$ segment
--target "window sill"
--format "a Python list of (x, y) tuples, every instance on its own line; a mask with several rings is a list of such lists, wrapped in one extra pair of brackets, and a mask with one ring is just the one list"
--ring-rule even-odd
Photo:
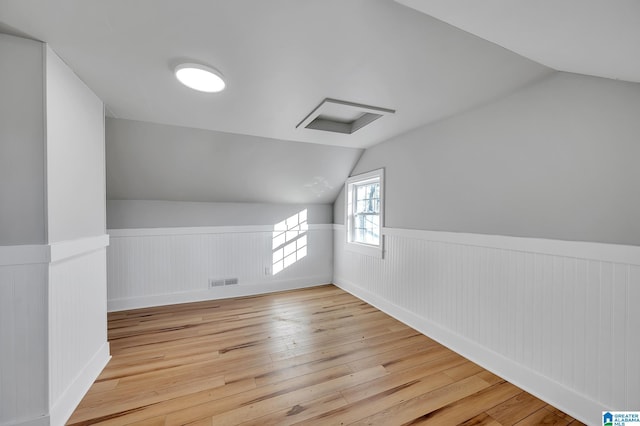
[(352, 242), (346, 242), (345, 247), (346, 250), (350, 251), (364, 255), (381, 259), (383, 258), (383, 245), (381, 240), (381, 244), (378, 246), (364, 244)]

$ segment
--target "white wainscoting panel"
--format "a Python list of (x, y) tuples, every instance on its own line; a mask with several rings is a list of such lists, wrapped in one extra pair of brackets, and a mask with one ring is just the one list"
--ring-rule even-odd
[(64, 424), (109, 359), (109, 347), (107, 342), (106, 293), (106, 250), (103, 244), (102, 248), (51, 263), (49, 269), (49, 364), (51, 416), (51, 424)]
[(0, 266), (0, 425), (12, 425), (17, 423), (36, 422), (40, 419), (46, 420), (48, 412), (47, 373), (47, 264), (26, 262), (30, 264), (6, 265)]
[[(332, 225), (309, 225), (306, 235), (307, 241), (307, 255), (275, 275), (272, 275), (273, 257), (273, 226), (131, 229), (110, 230), (110, 245), (107, 252), (108, 307), (109, 311), (248, 295), (331, 283), (333, 268), (333, 236)], [(209, 280), (238, 278), (238, 285), (209, 288)]]
[(384, 229), (384, 258), (380, 259), (345, 250), (344, 225), (334, 225), (334, 283), (387, 312), (463, 355), (588, 424), (599, 424), (602, 410), (639, 410), (640, 405), (640, 247), (412, 230)]
[(39, 426), (64, 424), (109, 359), (109, 348), (106, 331), (106, 258), (107, 234), (81, 239), (34, 246), (4, 246), (0, 252), (0, 426)]

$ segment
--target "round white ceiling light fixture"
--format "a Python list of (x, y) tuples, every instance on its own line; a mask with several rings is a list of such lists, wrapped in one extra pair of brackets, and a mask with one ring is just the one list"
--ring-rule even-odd
[(175, 71), (176, 78), (183, 84), (189, 88), (203, 92), (212, 93), (220, 92), (225, 89), (226, 85), (220, 72), (211, 67), (194, 63), (184, 63), (176, 66)]

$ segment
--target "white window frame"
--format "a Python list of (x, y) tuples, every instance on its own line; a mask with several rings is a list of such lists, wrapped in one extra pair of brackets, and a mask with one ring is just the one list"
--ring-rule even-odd
[[(384, 225), (384, 169), (378, 169), (369, 172), (350, 177), (345, 181), (345, 218), (346, 248), (351, 251), (374, 257), (383, 258), (384, 237), (382, 232)], [(369, 244), (353, 240), (354, 222), (354, 195), (353, 187), (375, 181), (379, 181), (380, 189), (379, 228), (379, 244)]]

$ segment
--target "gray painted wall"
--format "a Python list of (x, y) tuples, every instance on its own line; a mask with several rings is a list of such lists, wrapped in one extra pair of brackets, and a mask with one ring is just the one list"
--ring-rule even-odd
[(42, 43), (2, 34), (0, 35), (0, 245), (42, 244), (46, 242), (45, 171), (44, 100), (44, 78), (43, 47)]
[(333, 215), (334, 223), (339, 224), (344, 224), (346, 219), (345, 214), (345, 203), (344, 186), (339, 193), (334, 203), (333, 208)]
[(47, 48), (46, 58), (47, 158), (48, 228), (49, 242), (71, 240), (83, 237), (103, 235), (105, 231), (106, 216), (105, 197), (104, 111), (102, 102), (69, 68), (51, 49)]
[(332, 206), (328, 204), (311, 204), (307, 205), (289, 204), (231, 203), (180, 202), (170, 201), (127, 200), (107, 200), (107, 228), (112, 229), (179, 227), (264, 225), (273, 225), (295, 214), (304, 209), (308, 210), (308, 223), (313, 224), (325, 224), (332, 223)]
[[(565, 73), (556, 73), (545, 80), (502, 99), (468, 112), (413, 131), (367, 150), (355, 168), (353, 175), (385, 166), (386, 194), (385, 226), (391, 227), (463, 232), (640, 245), (640, 168), (637, 163), (640, 158), (640, 84), (629, 83)], [(344, 205), (336, 201), (334, 215), (335, 223), (343, 223)]]
[(106, 127), (107, 199), (215, 202), (239, 202), (281, 204), (331, 204), (363, 150), (305, 143), (300, 143), (249, 136), (117, 119), (107, 119)]

